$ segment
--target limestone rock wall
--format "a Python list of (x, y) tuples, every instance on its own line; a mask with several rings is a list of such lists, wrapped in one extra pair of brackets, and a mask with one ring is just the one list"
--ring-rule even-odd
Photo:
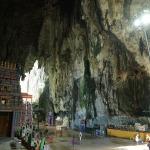
[[(1, 9), (1, 29), (0, 36), (2, 43), (0, 47), (1, 53), (0, 61), (20, 62), (22, 66), (22, 75), (31, 68), (36, 59), (39, 61), (40, 67), (44, 67), (44, 70), (47, 77), (45, 92), (40, 99), (42, 107), (46, 108), (46, 113), (50, 108), (58, 115), (68, 118), (69, 125), (74, 124), (78, 125), (81, 118), (87, 119), (87, 124), (92, 125), (93, 123), (108, 124), (115, 124), (135, 122), (139, 121), (144, 122), (149, 121), (141, 116), (148, 116), (149, 114), (142, 111), (149, 111), (150, 99), (149, 89), (150, 65), (145, 38), (142, 30), (137, 29), (133, 24), (135, 15), (150, 6), (149, 0), (144, 1), (140, 0), (90, 0), (53, 0), (37, 1), (25, 3), (14, 0), (10, 3), (8, 0), (0, 2), (5, 6)], [(149, 36), (149, 27), (147, 27), (147, 33)], [(44, 103), (50, 104), (45, 107)]]

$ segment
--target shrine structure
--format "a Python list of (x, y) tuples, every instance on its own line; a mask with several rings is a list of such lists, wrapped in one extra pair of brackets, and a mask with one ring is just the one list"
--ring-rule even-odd
[(16, 64), (10, 64), (5, 62), (5, 63), (2, 62), (0, 66), (0, 136), (6, 136), (13, 137), (14, 135), (14, 129), (16, 126), (20, 126), (22, 123), (23, 101), (22, 100), (22, 99), (20, 83), (20, 71), (18, 67), (16, 67)]
[(49, 126), (53, 126), (53, 121), (54, 117), (52, 112), (50, 111), (48, 115), (48, 124)]

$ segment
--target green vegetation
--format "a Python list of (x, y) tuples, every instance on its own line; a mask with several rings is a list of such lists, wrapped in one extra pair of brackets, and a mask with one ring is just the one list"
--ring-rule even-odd
[(93, 43), (95, 44), (91, 43), (92, 51), (93, 55), (96, 57), (99, 53), (101, 49), (100, 44), (98, 41), (97, 43)]

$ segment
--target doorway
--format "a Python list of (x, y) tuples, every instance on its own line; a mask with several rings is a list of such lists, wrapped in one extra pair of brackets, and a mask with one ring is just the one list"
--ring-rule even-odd
[(0, 112), (0, 137), (7, 137), (5, 136), (10, 137), (11, 135), (11, 130), (12, 124), (13, 112)]

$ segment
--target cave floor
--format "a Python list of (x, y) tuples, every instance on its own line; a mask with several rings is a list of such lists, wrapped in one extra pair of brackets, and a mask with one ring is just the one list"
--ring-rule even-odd
[[(47, 138), (46, 143), (47, 144), (49, 144), (50, 150), (134, 150), (132, 149), (141, 150), (146, 150), (150, 149), (148, 148), (146, 143), (139, 143), (139, 145), (135, 145), (137, 144), (132, 140), (128, 139), (124, 139), (113, 137), (105, 137), (93, 138), (90, 134), (82, 132), (82, 140), (80, 144), (79, 137), (79, 131), (72, 130), (66, 129), (62, 131), (62, 137), (60, 133), (56, 136), (55, 127), (47, 127), (49, 131), (53, 138), (53, 140), (51, 144), (48, 140)], [(76, 139), (76, 141), (74, 146), (73, 148), (72, 143), (71, 143), (73, 135)]]
[[(55, 127), (47, 126), (47, 128), (49, 132), (49, 134), (51, 134), (53, 139), (51, 144), (47, 137), (45, 143), (45, 144), (49, 145), (50, 150), (135, 150), (133, 149), (140, 150), (148, 150), (147, 144), (145, 143), (139, 143), (139, 145), (135, 145), (137, 144), (132, 140), (128, 139), (124, 139), (113, 137), (103, 137), (95, 138), (91, 137), (91, 135), (87, 133), (82, 132), (82, 140), (80, 144), (79, 137), (79, 131), (72, 130), (68, 129), (63, 129), (62, 133), (62, 137), (60, 133), (56, 134), (55, 129), (57, 128)], [(12, 140), (11, 138), (0, 138), (0, 149), (7, 150), (18, 149), (9, 144), (13, 141)], [(73, 135), (76, 139), (76, 141), (74, 147), (73, 147), (71, 142)], [(44, 129), (42, 125), (40, 125), (40, 131), (44, 132)], [(25, 148), (21, 147), (20, 150), (25, 150)]]

